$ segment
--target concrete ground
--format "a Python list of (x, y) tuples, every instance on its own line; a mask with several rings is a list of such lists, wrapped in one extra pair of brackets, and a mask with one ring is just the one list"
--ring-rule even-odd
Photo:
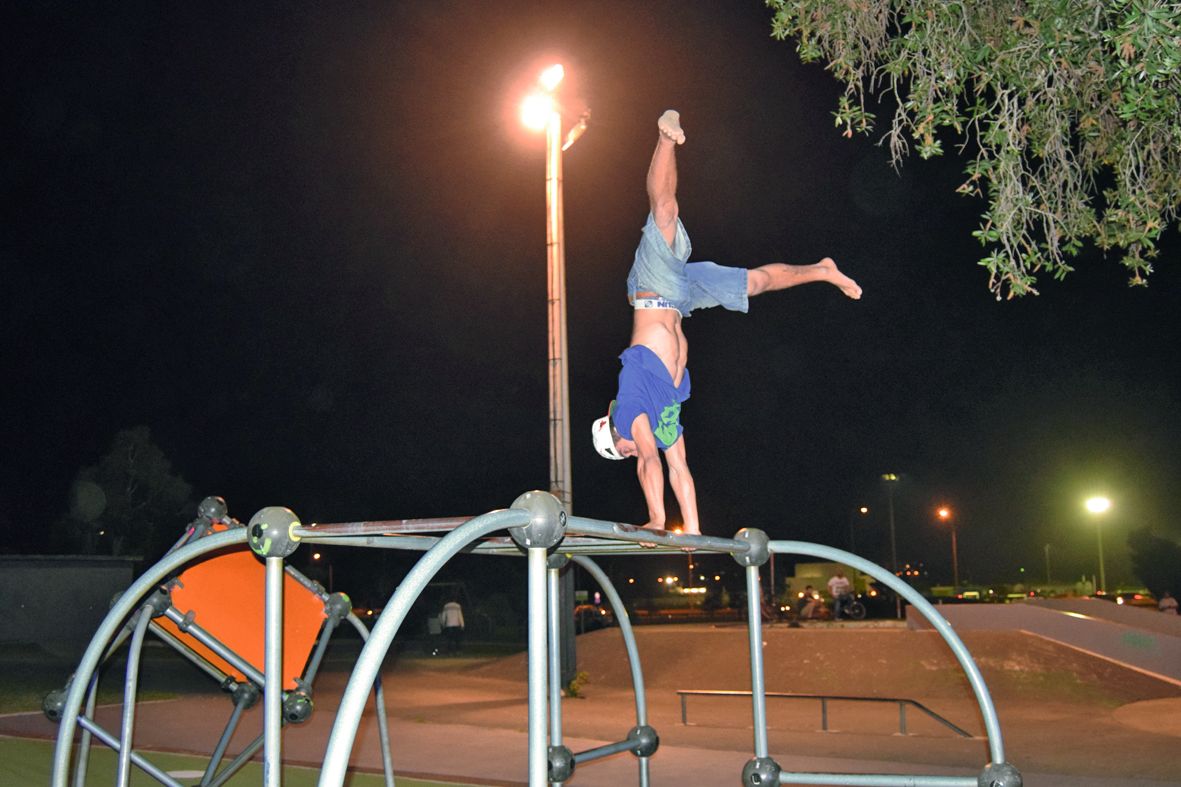
[[(1006, 756), (1034, 787), (1181, 787), (1181, 688), (1021, 633), (968, 635), (964, 637), (988, 683), (1000, 717)], [(527, 711), (524, 656), (492, 660), (403, 658), (383, 672), (397, 773), (450, 778), (471, 783), (516, 785), (526, 783)], [(746, 628), (687, 625), (642, 627), (636, 630), (649, 702), (649, 721), (662, 740), (651, 764), (652, 785), (736, 785), (753, 746), (749, 699), (691, 697), (687, 725), (682, 724), (678, 689), (749, 689)], [(767, 691), (912, 698), (978, 737), (984, 728), (967, 685), (942, 641), (931, 632), (849, 626), (769, 627), (764, 634)], [(976, 775), (989, 757), (983, 737), (963, 738), (912, 711), (907, 715), (908, 736), (898, 735), (898, 710), (894, 705), (835, 702), (828, 709), (830, 732), (820, 732), (820, 707), (816, 701), (769, 700), (769, 751), (784, 770), (796, 772)], [(588, 674), (582, 697), (563, 702), (564, 741), (575, 752), (623, 739), (636, 720), (624, 648), (615, 629), (607, 629), (578, 637), (580, 668)], [(139, 706), (136, 748), (210, 752), (230, 712), (229, 700), (213, 691)], [(315, 765), (322, 757), (352, 655), (342, 646), (315, 685), (316, 711), (308, 723), (286, 729), (284, 758)], [(636, 782), (637, 764), (631, 753), (579, 765), (571, 785), (616, 785)], [(57, 729), (38, 713), (0, 717), (0, 734), (51, 738)], [(381, 768), (372, 712), (368, 712), (358, 733), (352, 763), (369, 770)], [(261, 730), (261, 707), (250, 710), (230, 750), (235, 751)], [(97, 714), (103, 727), (118, 729), (118, 707)]]

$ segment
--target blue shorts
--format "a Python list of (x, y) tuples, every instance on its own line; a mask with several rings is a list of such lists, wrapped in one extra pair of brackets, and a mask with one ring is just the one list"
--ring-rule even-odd
[(638, 294), (654, 293), (669, 302), (684, 316), (688, 316), (693, 310), (721, 306), (731, 311), (748, 312), (747, 269), (722, 266), (712, 262), (687, 263), (691, 250), (691, 243), (682, 223), (678, 217), (673, 246), (671, 250), (649, 213), (627, 282), (629, 301), (634, 302)]

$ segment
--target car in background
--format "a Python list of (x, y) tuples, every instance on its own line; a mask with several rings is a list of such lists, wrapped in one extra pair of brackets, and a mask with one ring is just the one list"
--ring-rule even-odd
[(609, 608), (592, 604), (579, 604), (574, 609), (575, 632), (579, 633), (595, 630), (614, 625), (614, 617), (612, 612)]
[(1149, 607), (1155, 609), (1157, 608), (1158, 602), (1156, 598), (1145, 590), (1141, 589), (1133, 590), (1121, 590), (1116, 591), (1114, 598), (1115, 602), (1120, 605)]

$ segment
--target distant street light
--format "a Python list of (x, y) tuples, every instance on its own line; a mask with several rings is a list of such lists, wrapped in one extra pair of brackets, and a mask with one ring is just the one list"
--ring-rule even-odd
[(327, 591), (332, 594), (333, 590), (333, 566), (332, 561), (326, 559), (326, 556), (317, 551), (312, 554), (313, 561), (318, 564), (323, 560), (327, 570)]
[[(885, 482), (888, 494), (888, 512), (891, 546), (891, 569), (896, 577), (898, 574), (898, 568), (894, 506), (894, 491), (900, 477), (894, 473), (886, 473), (881, 475), (881, 479)], [(896, 617), (901, 620), (901, 597), (895, 592), (896, 608)]]
[(855, 539), (855, 520), (858, 515), (864, 517), (869, 514), (869, 507), (863, 505), (850, 510), (849, 521), (849, 526), (850, 546), (849, 551), (856, 554)]
[(938, 511), (939, 517), (939, 521), (949, 523), (952, 527), (952, 592), (959, 592), (959, 548), (955, 543), (955, 519), (952, 515), (952, 509), (945, 506), (941, 506)]
[(1099, 587), (1095, 589), (1101, 593), (1106, 593), (1106, 586), (1101, 515), (1107, 512), (1111, 507), (1112, 503), (1106, 496), (1094, 496), (1086, 500), (1085, 507), (1091, 514), (1095, 516), (1098, 547), (1099, 573)]

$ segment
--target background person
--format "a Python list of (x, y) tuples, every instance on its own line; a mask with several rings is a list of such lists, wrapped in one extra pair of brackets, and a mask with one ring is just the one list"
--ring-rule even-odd
[(843, 570), (838, 569), (832, 577), (828, 581), (827, 586), (829, 593), (833, 600), (833, 620), (839, 620), (844, 607), (848, 602), (851, 591), (851, 584), (844, 574)]
[(1158, 603), (1158, 611), (1168, 614), (1178, 615), (1178, 600), (1169, 593), (1171, 592), (1165, 591)]
[(443, 634), (447, 645), (447, 653), (454, 654), (459, 652), (463, 633), (465, 625), (462, 608), (458, 601), (454, 599), (444, 605), (440, 616)]

